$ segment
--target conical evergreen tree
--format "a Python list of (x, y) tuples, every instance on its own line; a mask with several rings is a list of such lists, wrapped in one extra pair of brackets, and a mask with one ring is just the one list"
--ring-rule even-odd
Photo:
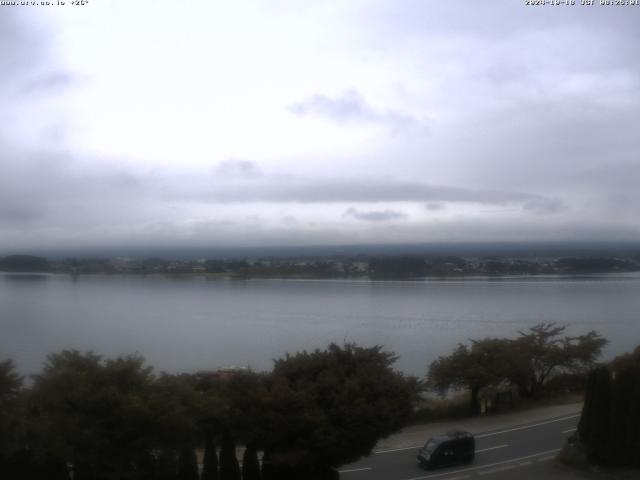
[(241, 474), (239, 465), (237, 460), (236, 453), (235, 442), (230, 432), (226, 432), (223, 436), (220, 457), (220, 480), (241, 480)]
[(636, 377), (634, 391), (632, 394), (632, 404), (631, 411), (628, 418), (628, 423), (627, 425), (631, 433), (629, 449), (634, 452), (632, 465), (636, 467), (640, 467), (640, 447), (640, 428), (637, 426), (640, 425), (640, 371), (636, 371)]
[(197, 461), (197, 457), (193, 448), (185, 448), (180, 451), (178, 462), (178, 474), (177, 476), (178, 480), (199, 480)]
[(278, 478), (273, 467), (269, 457), (269, 452), (264, 450), (261, 469), (261, 474), (262, 480), (277, 480)]
[(611, 421), (609, 435), (610, 439), (607, 443), (608, 449), (608, 463), (621, 466), (626, 465), (632, 465), (634, 456), (638, 453), (631, 450), (633, 431), (637, 431), (640, 427), (637, 423), (630, 429), (629, 418), (632, 414), (634, 384), (636, 379), (632, 372), (628, 370), (623, 370), (617, 373), (612, 388)]
[(585, 392), (585, 397), (581, 414), (577, 429), (581, 442), (588, 443), (591, 436), (591, 428), (592, 424), (591, 420), (593, 413), (593, 409), (594, 383), (596, 375), (595, 370), (591, 370), (588, 375)]
[(219, 480), (218, 469), (218, 459), (216, 451), (216, 447), (213, 434), (208, 432), (205, 438), (205, 446), (203, 462), (203, 468), (201, 480)]
[(260, 466), (255, 445), (249, 444), (246, 448), (243, 456), (242, 475), (242, 480), (260, 480), (261, 477), (260, 472)]
[(611, 440), (610, 434), (611, 430), (611, 406), (612, 378), (610, 369), (605, 366), (595, 368), (593, 381), (590, 394), (592, 395), (589, 413), (587, 420), (589, 424), (588, 428), (589, 432), (587, 454), (590, 462), (594, 464), (607, 464), (609, 459), (609, 449), (608, 444)]
[(177, 458), (174, 451), (169, 450), (163, 450), (160, 454), (157, 460), (157, 468), (156, 466), (157, 476), (158, 480), (177, 480)]

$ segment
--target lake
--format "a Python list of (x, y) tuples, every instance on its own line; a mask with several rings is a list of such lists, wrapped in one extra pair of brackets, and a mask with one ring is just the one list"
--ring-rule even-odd
[(12, 357), (21, 373), (38, 373), (47, 354), (66, 348), (92, 351), (108, 356), (139, 352), (158, 370), (180, 372), (234, 365), (251, 367), (257, 370), (269, 369), (274, 358), (303, 349), (323, 348), (330, 342), (354, 341), (364, 346), (379, 344), (401, 356), (395, 366), (409, 374), (423, 375), (432, 359), (449, 352), (457, 343), (487, 336), (510, 336), (539, 322), (557, 322), (569, 325), (569, 334), (580, 334), (595, 329), (611, 341), (604, 354), (609, 359), (640, 344), (640, 273), (567, 277), (533, 277), (428, 279), (421, 281), (215, 279), (192, 276), (185, 277), (96, 275), (80, 276), (0, 273), (0, 359)]

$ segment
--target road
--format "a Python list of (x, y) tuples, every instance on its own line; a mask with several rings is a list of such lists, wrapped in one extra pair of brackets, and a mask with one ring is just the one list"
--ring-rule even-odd
[(551, 461), (566, 441), (567, 437), (574, 432), (580, 415), (575, 414), (543, 420), (528, 424), (516, 425), (497, 430), (482, 432), (475, 432), (476, 444), (476, 456), (474, 464), (437, 470), (425, 470), (419, 466), (416, 460), (417, 452), (421, 445), (398, 449), (380, 450), (356, 463), (341, 467), (341, 480), (462, 480), (470, 478), (500, 479), (516, 477), (520, 480), (535, 479), (541, 478), (540, 468), (543, 463)]

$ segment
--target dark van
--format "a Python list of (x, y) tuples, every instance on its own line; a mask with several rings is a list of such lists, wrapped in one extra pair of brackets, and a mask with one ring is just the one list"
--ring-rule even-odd
[(434, 468), (471, 463), (475, 457), (475, 440), (473, 435), (467, 431), (459, 430), (453, 430), (444, 435), (430, 438), (419, 452), (417, 458), (420, 464), (425, 468)]

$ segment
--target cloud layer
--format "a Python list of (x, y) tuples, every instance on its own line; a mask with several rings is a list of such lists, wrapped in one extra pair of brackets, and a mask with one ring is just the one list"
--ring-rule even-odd
[(173, 1), (155, 0), (153, 10), (117, 0), (78, 10), (78, 17), (56, 15), (56, 10), (5, 8), (0, 19), (0, 62), (4, 85), (0, 95), (0, 253), (23, 249), (108, 244), (134, 245), (295, 244), (507, 240), (640, 240), (640, 189), (640, 143), (636, 129), (640, 98), (640, 62), (635, 46), (640, 38), (637, 8), (574, 7), (532, 9), (508, 0), (485, 5), (429, 4), (416, 0), (399, 5), (388, 2), (327, 2), (305, 6), (249, 2), (225, 8), (199, 0), (194, 8), (176, 10)]

